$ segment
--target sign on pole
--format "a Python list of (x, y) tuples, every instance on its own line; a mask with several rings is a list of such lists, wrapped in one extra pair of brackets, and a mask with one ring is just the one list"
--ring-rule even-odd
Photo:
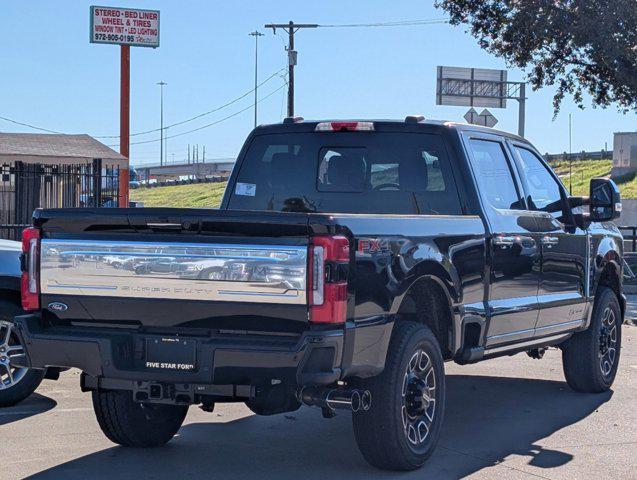
[(159, 45), (160, 12), (155, 10), (144, 10), (112, 7), (90, 6), (90, 43), (114, 44), (157, 48)]
[(490, 113), (487, 109), (483, 109), (479, 114), (473, 107), (464, 115), (464, 119), (470, 124), (478, 125), (487, 127), (491, 128), (495, 126), (498, 122), (495, 116)]
[[(119, 147), (120, 153), (130, 161), (130, 46), (150, 47), (155, 48), (159, 46), (159, 25), (160, 15), (158, 10), (144, 10), (112, 7), (90, 6), (90, 42), (120, 45), (120, 142)], [(119, 176), (118, 206), (126, 208), (129, 203), (129, 168), (120, 168)]]

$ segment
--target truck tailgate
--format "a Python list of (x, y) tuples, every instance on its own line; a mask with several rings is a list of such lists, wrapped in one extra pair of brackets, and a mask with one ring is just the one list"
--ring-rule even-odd
[(42, 229), (40, 272), (42, 306), (55, 323), (94, 324), (125, 327), (180, 327), (245, 331), (292, 332), (304, 329), (308, 321), (307, 264), (309, 231), (307, 215), (207, 210), (153, 209), (73, 209), (39, 211), (34, 223)]

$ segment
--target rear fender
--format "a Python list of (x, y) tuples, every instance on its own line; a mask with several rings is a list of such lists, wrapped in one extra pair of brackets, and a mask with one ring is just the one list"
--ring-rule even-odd
[(461, 319), (456, 307), (460, 300), (460, 281), (456, 271), (453, 267), (446, 269), (438, 262), (431, 260), (427, 260), (419, 263), (410, 273), (405, 279), (400, 294), (396, 296), (392, 305), (391, 310), (392, 315), (396, 315), (404, 303), (407, 296), (416, 286), (422, 282), (430, 282), (437, 285), (444, 294), (446, 301), (446, 306), (449, 310), (449, 317), (451, 321), (451, 325), (449, 325), (449, 334), (450, 336), (448, 345), (440, 345), (443, 349), (448, 347), (452, 356), (460, 349), (459, 341), (461, 340)]

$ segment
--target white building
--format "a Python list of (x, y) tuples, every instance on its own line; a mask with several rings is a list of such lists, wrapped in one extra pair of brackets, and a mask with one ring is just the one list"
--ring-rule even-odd
[(637, 171), (637, 132), (617, 132), (614, 134), (613, 155), (613, 166), (611, 176), (616, 177)]

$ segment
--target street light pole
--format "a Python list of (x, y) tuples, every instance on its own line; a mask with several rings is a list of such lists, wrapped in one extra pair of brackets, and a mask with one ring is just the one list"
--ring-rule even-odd
[(255, 37), (255, 57), (254, 80), (254, 126), (256, 129), (257, 123), (257, 109), (258, 97), (257, 93), (258, 87), (258, 37), (265, 35), (255, 30), (248, 35)]
[(163, 166), (164, 154), (163, 149), (164, 145), (163, 132), (164, 134), (163, 119), (163, 87), (168, 83), (161, 81), (156, 84), (160, 86), (160, 166)]

